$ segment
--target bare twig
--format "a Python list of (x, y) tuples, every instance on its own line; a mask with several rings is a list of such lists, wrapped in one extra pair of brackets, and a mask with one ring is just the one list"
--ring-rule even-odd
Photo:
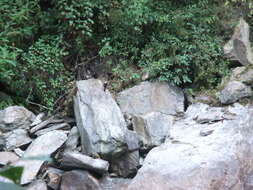
[(29, 104), (35, 105), (39, 107), (43, 108), (50, 111), (53, 111), (53, 109), (52, 109), (40, 104), (32, 102), (28, 100), (25, 101)]
[(93, 57), (82, 63), (76, 65), (75, 68), (76, 69), (80, 66), (84, 65), (90, 62), (91, 61), (92, 61), (98, 57), (100, 55), (97, 55)]
[(26, 99), (26, 102), (29, 104), (35, 105), (44, 109), (51, 111), (52, 111), (54, 110), (43, 105), (33, 102), (29, 100), (31, 95), (33, 91), (33, 88), (31, 88), (28, 95)]

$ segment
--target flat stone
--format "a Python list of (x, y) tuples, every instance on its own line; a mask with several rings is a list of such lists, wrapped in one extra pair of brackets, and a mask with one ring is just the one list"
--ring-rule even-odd
[(23, 159), (16, 164), (18, 166), (23, 166), (24, 170), (21, 179), (21, 184), (26, 184), (31, 182), (36, 176), (42, 165), (45, 161), (44, 160), (40, 160), (40, 157), (50, 156), (53, 153), (64, 144), (64, 143), (67, 139), (67, 135), (64, 132), (60, 131), (52, 131), (35, 139), (27, 149), (24, 154)]
[(10, 106), (5, 109), (0, 111), (0, 131), (6, 132), (11, 131), (14, 129), (20, 128), (24, 129), (28, 129), (30, 125), (35, 117), (35, 115), (31, 112), (25, 108), (20, 106)]
[(69, 124), (67, 123), (59, 123), (61, 124), (57, 124), (51, 125), (51, 126), (41, 130), (39, 130), (34, 134), (38, 136), (43, 135), (51, 131), (56, 130), (67, 130), (71, 128)]
[(32, 141), (32, 140), (28, 135), (27, 131), (24, 129), (17, 129), (15, 130), (14, 130), (5, 135), (6, 147), (7, 150), (14, 150), (16, 148), (22, 147), (22, 146), (30, 144)]
[(4, 165), (16, 162), (19, 158), (15, 153), (9, 152), (0, 152), (0, 165)]
[(61, 165), (61, 168), (76, 169), (84, 169), (96, 172), (102, 174), (108, 171), (109, 165), (110, 164), (106, 161), (101, 159), (95, 159), (80, 153), (76, 152), (65, 152), (63, 155), (60, 165)]
[(55, 116), (53, 116), (48, 119), (42, 122), (35, 126), (30, 129), (30, 133), (32, 134), (38, 131), (39, 130), (46, 128), (48, 125), (52, 124), (61, 123), (65, 121), (62, 119), (55, 118)]
[(181, 115), (184, 111), (184, 95), (182, 90), (167, 83), (163, 82), (153, 82), (155, 83), (147, 82), (143, 82), (138, 85), (131, 88), (123, 91), (118, 94), (117, 100), (122, 111), (124, 113), (135, 115), (141, 115), (146, 114), (152, 112), (158, 112), (169, 115)]

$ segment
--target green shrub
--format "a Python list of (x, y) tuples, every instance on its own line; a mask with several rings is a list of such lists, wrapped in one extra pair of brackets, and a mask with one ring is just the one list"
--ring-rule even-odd
[(0, 0), (0, 11), (1, 15), (0, 20), (0, 43), (8, 44), (10, 46), (22, 48), (27, 47), (27, 43), (29, 43), (29, 40), (33, 38), (39, 28), (38, 25), (38, 18), (40, 13), (39, 0)]
[[(119, 90), (140, 81), (141, 75), (144, 71), (149, 73), (151, 78), (169, 82), (183, 87), (192, 86), (196, 88), (214, 88), (223, 76), (227, 74), (229, 63), (223, 58), (222, 46), (229, 36), (228, 27), (224, 29), (224, 14), (227, 15), (226, 21), (230, 19), (232, 10), (231, 5), (235, 7), (249, 1), (245, 0), (234, 2), (234, 0), (227, 0), (229, 8), (224, 6), (225, 1), (197, 0), (181, 0), (175, 1), (169, 0), (112, 0), (108, 1), (97, 0), (0, 0), (0, 84), (3, 85), (15, 95), (47, 106), (52, 107), (56, 98), (60, 96), (66, 89), (66, 84), (73, 79), (78, 69), (77, 65), (89, 62), (89, 65), (95, 64), (106, 64), (101, 60), (106, 60), (107, 55), (115, 60), (110, 66), (109, 79), (113, 89)], [(249, 12), (247, 12), (249, 23), (253, 23)], [(250, 10), (252, 4), (247, 4)], [(65, 67), (72, 71), (67, 71)]]
[(70, 74), (64, 67), (61, 61), (62, 57), (67, 54), (64, 50), (61, 37), (55, 36), (42, 36), (35, 44), (30, 47), (27, 53), (23, 54), (22, 59), (24, 63), (22, 70), (23, 70), (25, 78), (25, 85), (29, 87), (32, 93), (30, 94), (32, 99), (36, 98), (43, 104), (51, 108), (53, 106), (54, 102), (61, 94), (65, 92), (67, 85), (72, 79)]
[(217, 4), (206, 1), (191, 1), (190, 3), (186, 1), (174, 2), (164, 0), (157, 2), (149, 0), (138, 1), (132, 0), (122, 2), (120, 9), (112, 13), (110, 34), (102, 42), (104, 45), (100, 51), (100, 55), (111, 55), (118, 56), (125, 59), (130, 65), (134, 64), (143, 69), (148, 70), (153, 78), (169, 81), (176, 85), (182, 85), (194, 83), (198, 86), (212, 87), (216, 85), (220, 79), (228, 70), (227, 63), (223, 57), (222, 47), (222, 41), (218, 34), (220, 29)]

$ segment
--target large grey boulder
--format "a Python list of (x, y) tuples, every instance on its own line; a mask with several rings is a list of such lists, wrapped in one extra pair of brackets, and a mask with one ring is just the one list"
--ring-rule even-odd
[(23, 157), (20, 161), (16, 163), (16, 166), (20, 166), (24, 167), (24, 170), (21, 179), (21, 184), (26, 184), (31, 182), (36, 176), (42, 165), (42, 164), (46, 161), (42, 159), (49, 156), (53, 153), (64, 144), (64, 143), (67, 139), (67, 135), (64, 132), (60, 131), (52, 131), (35, 139), (29, 146), (25, 152)]
[(251, 87), (246, 85), (241, 82), (237, 81), (231, 81), (226, 84), (224, 88), (219, 94), (219, 101), (223, 104), (230, 104), (235, 102), (243, 98), (244, 98), (252, 96), (252, 92)]
[(10, 131), (14, 129), (21, 128), (25, 129), (29, 128), (30, 125), (35, 117), (35, 115), (31, 112), (25, 108), (20, 106), (10, 106), (5, 109), (0, 111), (0, 131), (6, 132)]
[(243, 18), (241, 18), (238, 25), (236, 27), (234, 31), (234, 33), (231, 39), (224, 47), (224, 52), (227, 57), (231, 59), (229, 60), (234, 60), (238, 61), (243, 65), (253, 64), (253, 53), (250, 45), (249, 36), (249, 26)]
[(109, 159), (114, 156), (121, 154), (126, 150), (127, 146), (125, 140), (126, 123), (125, 123), (123, 115), (120, 110), (109, 91), (105, 89), (103, 84), (100, 80), (96, 79), (88, 79), (90, 80), (77, 81), (76, 85), (77, 91), (76, 95), (74, 98), (74, 107), (77, 124), (80, 133), (82, 146), (83, 151), (88, 154), (99, 154), (103, 158)]
[[(236, 103), (233, 107), (224, 108), (223, 113), (222, 120), (215, 120), (217, 122), (200, 124), (195, 120), (191, 118), (196, 118), (196, 112), (188, 112), (185, 117), (175, 123), (171, 129), (171, 135), (164, 144), (151, 150), (146, 157), (142, 168), (138, 171), (137, 175), (128, 186), (127, 190), (137, 190), (141, 189), (150, 190), (159, 190), (163, 189), (170, 190), (212, 190), (216, 189), (229, 190), (243, 190), (245, 184), (250, 185), (249, 175), (252, 175), (253, 167), (253, 137), (253, 109), (249, 107), (244, 107)], [(199, 115), (202, 117), (209, 109), (205, 105), (200, 104), (191, 106), (193, 111), (199, 108), (203, 110)], [(200, 132), (204, 129), (212, 130), (212, 133), (201, 137)], [(218, 107), (217, 112), (221, 111)], [(209, 108), (213, 110), (214, 108)]]
[(159, 112), (164, 114), (173, 115), (181, 115), (184, 111), (184, 95), (182, 90), (176, 87), (172, 86), (167, 83), (163, 82), (143, 82), (138, 85), (131, 88), (123, 91), (118, 94), (117, 100), (121, 109), (123, 113), (138, 115), (146, 114), (152, 112)]
[(133, 116), (133, 119), (132, 119), (134, 131), (136, 131), (140, 139), (141, 145), (142, 145), (142, 149), (149, 149), (159, 145), (163, 143), (164, 142), (166, 137), (169, 136), (169, 130), (172, 125), (175, 118), (174, 116), (164, 114), (157, 112), (153, 112), (143, 115), (139, 115)]

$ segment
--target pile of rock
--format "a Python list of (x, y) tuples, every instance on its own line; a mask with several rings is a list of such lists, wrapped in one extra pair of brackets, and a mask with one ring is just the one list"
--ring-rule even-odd
[[(184, 111), (184, 96), (182, 90), (171, 86), (166, 83), (154, 83), (144, 82), (139, 85), (120, 93), (118, 96), (119, 107), (118, 105), (108, 90), (104, 89), (103, 83), (99, 80), (95, 79), (80, 81), (76, 83), (77, 92), (74, 97), (74, 101), (75, 119), (67, 118), (63, 118), (56, 116), (47, 117), (42, 113), (35, 116), (34, 114), (23, 107), (13, 106), (0, 111), (0, 163), (2, 167), (8, 164), (15, 166), (22, 166), (24, 169), (20, 184), (29, 189), (39, 188), (43, 190), (48, 187), (52, 189), (79, 189), (119, 189), (125, 187), (129, 182), (129, 178), (134, 177), (146, 154), (150, 149), (163, 143), (169, 135), (169, 130), (176, 116), (182, 115)], [(55, 162), (48, 162), (47, 157), (53, 158)]]
[(238, 25), (236, 27), (233, 35), (231, 39), (224, 47), (224, 52), (227, 57), (232, 61), (236, 61), (242, 65), (238, 67), (233, 70), (231, 76), (228, 80), (224, 80), (223, 88), (219, 94), (219, 99), (222, 104), (230, 104), (235, 102), (244, 98), (250, 97), (253, 95), (252, 91), (253, 79), (253, 52), (251, 48), (249, 37), (249, 26), (243, 18), (241, 18)]
[[(38, 189), (43, 190), (49, 189), (74, 190), (82, 189), (107, 190), (163, 189), (180, 190), (196, 189), (200, 190), (223, 189), (235, 190), (240, 189), (249, 190), (253, 188), (253, 156), (253, 121), (252, 117), (253, 111), (252, 106), (243, 106), (237, 103), (232, 106), (224, 107), (211, 107), (206, 104), (198, 103), (192, 104), (184, 113), (184, 95), (182, 91), (165, 83), (156, 83), (144, 82), (139, 85), (117, 94), (118, 105), (108, 90), (104, 89), (102, 82), (96, 79), (77, 81), (77, 92), (74, 98), (75, 119), (52, 116), (48, 118), (42, 114), (35, 115), (23, 107), (13, 106), (0, 111), (1, 142), (0, 163), (2, 167), (6, 165), (20, 166), (24, 167), (21, 183), (28, 190)], [(55, 162), (48, 162), (44, 156), (53, 158)], [(7, 182), (5, 178), (0, 178), (1, 181)]]
[[(170, 85), (164, 82), (143, 82), (132, 88), (122, 91), (114, 98), (99, 79), (76, 81), (76, 93), (74, 97), (74, 104), (75, 118), (63, 118), (56, 115), (47, 118), (43, 113), (35, 115), (23, 107), (13, 106), (0, 111), (0, 168), (8, 165), (24, 167), (20, 184), (29, 190), (45, 190), (49, 189), (58, 190), (137, 190), (141, 189), (156, 190), (211, 190), (215, 189), (230, 190), (253, 190), (253, 105), (244, 106), (235, 102), (243, 98), (252, 96), (253, 66), (251, 51), (249, 43), (247, 24), (242, 18), (233, 37), (224, 49), (227, 56), (245, 65), (234, 69), (230, 79), (224, 83), (224, 87), (219, 94), (219, 100), (224, 107), (213, 107), (199, 102), (215, 102), (212, 98), (203, 96), (195, 99), (198, 100), (186, 109), (185, 96), (181, 89)], [(0, 177), (0, 182), (12, 182), (5, 178)], [(52, 158), (53, 162), (44, 158)]]

